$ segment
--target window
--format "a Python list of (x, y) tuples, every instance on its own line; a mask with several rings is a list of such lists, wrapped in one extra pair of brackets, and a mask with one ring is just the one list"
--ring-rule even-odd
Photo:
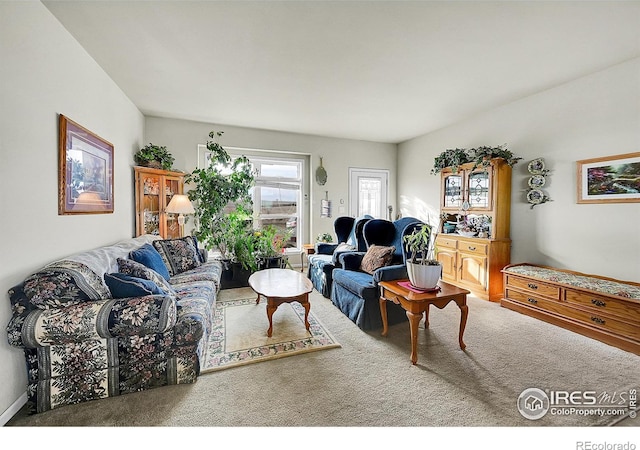
[(247, 155), (257, 173), (252, 195), (254, 212), (254, 228), (260, 228), (271, 224), (280, 230), (292, 233), (286, 248), (300, 250), (302, 238), (302, 187), (304, 168), (304, 159), (254, 156)]
[(366, 214), (373, 216), (375, 218), (385, 218), (388, 206), (387, 201), (389, 172), (386, 170), (349, 168), (350, 206), (350, 212), (353, 217), (360, 217)]

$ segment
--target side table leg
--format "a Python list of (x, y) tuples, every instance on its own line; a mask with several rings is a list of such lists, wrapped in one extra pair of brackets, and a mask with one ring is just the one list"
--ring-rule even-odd
[(425, 312), (425, 329), (428, 329), (429, 327), (429, 318), (430, 304), (427, 304)]
[(388, 332), (388, 324), (386, 299), (382, 296), (379, 301), (380, 303), (380, 309), (383, 328), (381, 335), (386, 337)]
[(414, 366), (417, 362), (417, 347), (418, 333), (419, 323), (422, 318), (422, 314), (415, 314), (408, 311), (406, 313), (410, 323), (411, 345), (411, 361)]
[(461, 311), (461, 317), (459, 335), (459, 344), (461, 349), (463, 350), (466, 348), (466, 344), (463, 341), (463, 336), (466, 325), (468, 314), (468, 307), (466, 304), (466, 297), (460, 305), (459, 303), (459, 307)]

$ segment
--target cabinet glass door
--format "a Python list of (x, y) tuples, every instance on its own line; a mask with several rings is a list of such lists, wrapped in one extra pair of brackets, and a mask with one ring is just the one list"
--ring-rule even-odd
[(490, 173), (486, 171), (479, 171), (477, 172), (470, 172), (468, 179), (468, 201), (471, 209), (491, 209)]
[(158, 235), (160, 234), (160, 216), (161, 206), (160, 202), (161, 198), (161, 191), (160, 179), (158, 176), (150, 175), (143, 175), (143, 183), (142, 209), (144, 229), (144, 233)]
[(446, 208), (460, 208), (462, 204), (462, 185), (463, 179), (461, 175), (456, 174), (452, 174), (446, 176), (444, 180), (444, 197), (443, 206)]

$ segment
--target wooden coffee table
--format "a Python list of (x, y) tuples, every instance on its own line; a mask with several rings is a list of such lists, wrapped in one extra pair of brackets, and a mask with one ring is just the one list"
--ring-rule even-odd
[(313, 286), (310, 280), (305, 276), (299, 272), (288, 269), (265, 269), (253, 273), (249, 278), (248, 282), (250, 286), (258, 295), (256, 302), (258, 305), (261, 295), (267, 298), (267, 315), (269, 322), (269, 327), (267, 331), (267, 336), (271, 338), (273, 329), (272, 316), (280, 304), (298, 301), (305, 309), (305, 326), (308, 332), (310, 325), (308, 321), (308, 316), (310, 309), (310, 304), (308, 298), (308, 294), (313, 290)]
[(461, 310), (461, 316), (459, 332), (459, 347), (464, 350), (466, 346), (463, 341), (463, 336), (468, 314), (468, 307), (466, 303), (466, 295), (470, 293), (468, 290), (457, 287), (442, 281), (437, 284), (442, 288), (439, 292), (425, 293), (418, 293), (398, 284), (409, 280), (395, 280), (393, 281), (383, 281), (379, 283), (380, 289), (380, 307), (383, 325), (382, 335), (386, 337), (388, 329), (386, 301), (391, 301), (402, 306), (405, 310), (410, 323), (411, 343), (411, 360), (412, 364), (417, 364), (417, 340), (418, 326), (424, 312), (425, 314), (425, 328), (429, 327), (429, 306), (434, 305), (440, 309), (444, 308), (449, 302), (454, 301)]

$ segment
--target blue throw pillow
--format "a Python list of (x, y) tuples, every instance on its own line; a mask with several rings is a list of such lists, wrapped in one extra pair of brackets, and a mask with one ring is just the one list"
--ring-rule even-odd
[(113, 298), (124, 298), (135, 297), (158, 294), (159, 295), (166, 295), (166, 292), (161, 289), (157, 284), (152, 281), (134, 277), (120, 273), (105, 273), (104, 277), (105, 281), (111, 292)]
[(136, 250), (131, 251), (129, 257), (133, 260), (142, 264), (160, 274), (165, 280), (169, 280), (170, 276), (169, 271), (160, 253), (150, 244), (144, 244), (143, 246)]

